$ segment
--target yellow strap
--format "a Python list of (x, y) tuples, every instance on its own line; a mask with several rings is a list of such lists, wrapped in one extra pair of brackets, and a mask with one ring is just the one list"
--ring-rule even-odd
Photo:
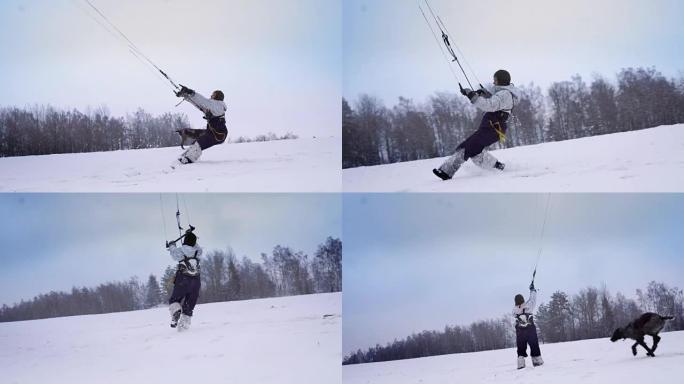
[(506, 135), (505, 134), (501, 129), (497, 128), (495, 128), (495, 130), (499, 137), (499, 140), (502, 144), (505, 143), (506, 139)]
[(499, 122), (494, 123), (490, 120), (489, 119), (490, 126), (494, 129), (498, 136), (501, 143), (504, 144), (506, 140), (506, 135), (504, 131), (502, 130)]

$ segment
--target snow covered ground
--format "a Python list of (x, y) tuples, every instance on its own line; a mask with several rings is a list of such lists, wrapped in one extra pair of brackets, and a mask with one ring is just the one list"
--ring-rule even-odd
[(491, 152), (506, 165), (505, 172), (483, 170), (469, 161), (458, 171), (453, 179), (445, 182), (435, 177), (431, 171), (442, 163), (445, 158), (424, 160), (385, 165), (347, 169), (343, 171), (344, 192), (680, 192), (684, 190), (684, 123), (635, 131), (520, 147)]
[(0, 158), (0, 192), (16, 191), (21, 192), (337, 192), (341, 191), (341, 140), (337, 138), (318, 138), (218, 145), (207, 150), (198, 163), (184, 166), (168, 174), (163, 173), (182, 152), (180, 147), (88, 153)]
[(336, 293), (223, 303), (205, 304), (196, 306), (191, 330), (182, 333), (170, 328), (167, 308), (110, 314), (68, 317), (0, 324), (0, 366), (2, 370), (2, 383), (70, 383), (306, 383), (341, 383), (341, 293)]
[[(532, 368), (528, 357), (526, 369), (516, 371), (516, 351), (511, 349), (439, 356), (417, 359), (378, 363), (343, 366), (343, 380), (345, 384), (464, 383), (489, 383), (526, 384), (545, 383), (561, 384), (656, 383), (680, 383), (684, 375), (684, 331), (661, 333), (662, 339), (657, 349), (655, 358), (647, 357), (640, 346), (637, 357), (632, 356), (630, 346), (634, 343), (628, 340), (612, 343), (606, 338), (563, 343), (541, 345), (545, 365), (537, 368)], [(651, 338), (647, 337), (646, 343), (651, 346)]]

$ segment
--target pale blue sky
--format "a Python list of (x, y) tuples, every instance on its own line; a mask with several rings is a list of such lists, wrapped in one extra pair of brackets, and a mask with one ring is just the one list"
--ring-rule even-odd
[[(253, 136), (271, 131), (280, 134), (290, 131), (305, 137), (340, 135), (341, 51), (341, 5), (339, 0), (211, 0), (193, 1), (171, 0), (90, 0), (154, 62), (176, 80), (208, 96), (215, 89), (222, 89), (226, 96), (230, 136)], [(168, 87), (130, 53), (127, 47), (89, 17), (85, 11), (95, 14), (83, 0), (32, 1), (28, 0), (3, 0), (0, 4), (0, 105), (26, 106), (36, 104), (49, 104), (62, 108), (84, 108), (106, 105), (114, 115), (123, 115), (140, 107), (152, 113), (186, 112), (195, 127), (200, 128), (205, 124), (200, 112), (186, 103), (176, 108), (177, 99)]]
[[(442, 330), (446, 324), (468, 324), (473, 321), (497, 317), (510, 311), (515, 293), (527, 293), (538, 251), (547, 195), (527, 194), (346, 194), (344, 198), (343, 333), (343, 353), (392, 341), (426, 329)], [(546, 301), (555, 290), (563, 290), (571, 295), (588, 286), (600, 287), (604, 283), (613, 294), (619, 291), (632, 298), (636, 288), (644, 288), (652, 279), (684, 288), (684, 260), (681, 243), (682, 218), (684, 214), (684, 196), (675, 194), (556, 194), (551, 196), (548, 217), (536, 282), (541, 301)]]
[[(151, 272), (159, 276), (167, 266), (174, 264), (164, 247), (165, 238), (171, 240), (179, 236), (175, 220), (176, 194), (164, 194), (160, 203), (160, 194), (0, 194), (0, 209), (3, 219), (0, 225), (0, 266), (0, 305), (7, 304), (53, 290), (70, 290), (72, 286), (92, 286), (108, 281), (119, 281), (137, 275), (143, 282)], [(207, 251), (232, 248), (238, 257), (246, 256), (260, 262), (260, 253), (270, 253), (275, 245), (289, 246), (296, 250), (301, 250), (312, 256), (317, 248), (328, 236), (341, 237), (341, 197), (336, 194), (211, 194), (179, 194), (183, 226), (187, 228), (187, 220), (196, 227), (200, 245)], [(163, 221), (161, 205), (165, 208)], [(164, 231), (166, 221), (166, 237)]]
[[(599, 73), (611, 80), (623, 67), (654, 66), (668, 76), (678, 76), (678, 72), (684, 69), (684, 51), (681, 43), (684, 33), (681, 17), (684, 13), (684, 2), (677, 0), (580, 0), (572, 1), (520, 0), (515, 1), (499, 0), (470, 1), (458, 0), (431, 0), (430, 4), (440, 15), (451, 35), (451, 41), (459, 47), (483, 84), (490, 83), (495, 70), (505, 68), (511, 72), (514, 83), (527, 85), (532, 82), (545, 88), (553, 81), (569, 80), (577, 72), (590, 81), (593, 73)], [(418, 8), (418, 0), (345, 0), (343, 4), (344, 96), (353, 101), (363, 92), (381, 98), (391, 106), (400, 95), (421, 102), (436, 91), (457, 91), (457, 86)]]

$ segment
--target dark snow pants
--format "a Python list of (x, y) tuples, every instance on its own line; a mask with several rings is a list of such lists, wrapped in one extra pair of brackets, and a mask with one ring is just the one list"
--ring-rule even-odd
[(200, 146), (202, 150), (204, 150), (218, 144), (222, 144), (226, 140), (227, 136), (227, 130), (226, 123), (224, 118), (211, 118), (208, 123), (207, 128), (203, 134), (197, 139), (197, 142)]
[(488, 112), (484, 114), (479, 127), (477, 131), (470, 136), (457, 147), (457, 152), (460, 148), (464, 150), (464, 161), (479, 154), (487, 147), (501, 139), (498, 132), (499, 130), (500, 134), (505, 134), (507, 126), (508, 113), (501, 111), (496, 112)]
[(452, 177), (464, 162), (472, 158), (474, 163), (482, 167), (487, 168), (494, 167), (497, 161), (494, 157), (485, 150), (490, 145), (500, 140), (500, 135), (505, 135), (507, 125), (508, 113), (501, 111), (485, 113), (477, 130), (457, 147), (455, 153), (445, 161), (439, 168), (448, 175)]
[(182, 313), (188, 316), (192, 316), (194, 308), (198, 300), (201, 284), (200, 276), (187, 276), (177, 271), (174, 281), (174, 287), (171, 296), (169, 300), (169, 304), (176, 302), (181, 304), (182, 309)]
[(517, 354), (518, 356), (527, 357), (527, 345), (529, 344), (532, 357), (536, 357), (541, 356), (538, 339), (536, 327), (533, 323), (528, 326), (523, 328), (521, 327), (516, 327), (516, 334)]

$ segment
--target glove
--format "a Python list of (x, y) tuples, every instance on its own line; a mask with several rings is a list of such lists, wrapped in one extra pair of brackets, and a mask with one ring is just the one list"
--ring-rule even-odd
[(195, 91), (186, 87), (182, 85), (181, 84), (181, 88), (176, 94), (177, 97), (181, 97), (190, 96), (195, 94)]
[(466, 88), (461, 91), (461, 92), (463, 95), (467, 97), (472, 101), (472, 100), (478, 93), (468, 88)]
[(490, 92), (483, 88), (476, 90), (477, 95), (486, 97), (491, 96)]
[(467, 97), (472, 101), (473, 99), (477, 94), (478, 93), (468, 88), (464, 88), (459, 84), (461, 94)]
[(529, 287), (530, 291), (536, 291), (534, 284), (534, 282), (531, 282), (531, 283)]

